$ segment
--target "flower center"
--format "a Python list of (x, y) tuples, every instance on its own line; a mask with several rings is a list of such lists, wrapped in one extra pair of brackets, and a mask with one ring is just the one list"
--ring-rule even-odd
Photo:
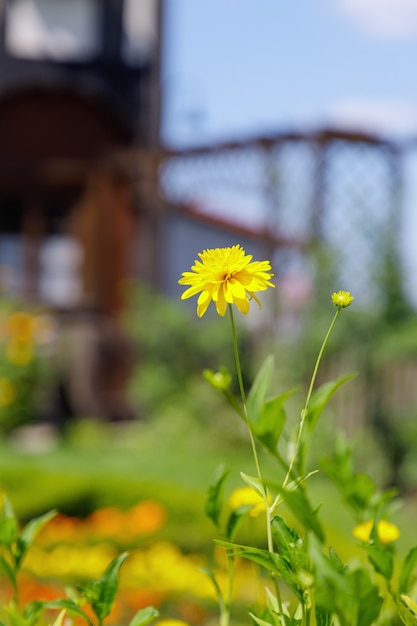
[(233, 273), (229, 271), (225, 271), (224, 273), (223, 271), (222, 280), (223, 282), (227, 282), (229, 280), (233, 277)]

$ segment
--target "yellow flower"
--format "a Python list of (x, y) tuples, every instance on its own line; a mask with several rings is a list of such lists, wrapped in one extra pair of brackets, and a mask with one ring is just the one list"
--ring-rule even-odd
[(209, 249), (198, 254), (201, 260), (196, 260), (190, 271), (182, 274), (179, 284), (191, 286), (182, 294), (181, 299), (185, 299), (200, 293), (197, 303), (197, 313), (199, 317), (203, 316), (212, 300), (215, 304), (218, 315), (224, 316), (228, 304), (235, 304), (241, 313), (247, 314), (249, 310), (249, 300), (253, 298), (261, 305), (254, 292), (265, 290), (269, 287), (275, 287), (270, 281), (272, 277), (270, 261), (252, 261), (252, 255), (247, 255), (239, 244), (232, 247)]
[(24, 366), (29, 364), (33, 360), (34, 356), (34, 350), (33, 345), (31, 340), (22, 339), (18, 338), (12, 338), (8, 343), (6, 347), (6, 355), (9, 361), (15, 365), (20, 366)]
[[(398, 539), (400, 535), (400, 531), (397, 526), (385, 520), (378, 521), (377, 530), (378, 536), (381, 543), (386, 544), (391, 543)], [(374, 524), (374, 520), (369, 520), (356, 526), (353, 530), (353, 535), (358, 539), (364, 542), (369, 542), (371, 538), (371, 534)]]
[(8, 406), (13, 403), (16, 395), (15, 388), (12, 382), (7, 378), (0, 378), (0, 407), (4, 407)]
[(36, 326), (36, 320), (34, 316), (27, 312), (23, 311), (19, 311), (11, 314), (6, 323), (7, 331), (12, 338), (20, 340), (29, 340), (33, 338)]
[(354, 299), (354, 297), (347, 291), (339, 291), (334, 293), (333, 293), (331, 297), (332, 303), (336, 306), (340, 308), (345, 308), (349, 306)]
[(247, 487), (236, 488), (231, 494), (229, 498), (229, 504), (232, 510), (235, 510), (242, 506), (248, 505), (252, 505), (249, 515), (252, 517), (256, 517), (260, 514), (265, 511), (265, 502), (261, 495), (260, 495), (251, 487), (247, 486)]
[(173, 619), (163, 619), (165, 620), (158, 621), (155, 626), (187, 626), (189, 625), (185, 622), (181, 620)]

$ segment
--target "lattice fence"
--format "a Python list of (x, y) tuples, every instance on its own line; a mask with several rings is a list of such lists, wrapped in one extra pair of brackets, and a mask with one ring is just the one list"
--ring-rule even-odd
[(398, 217), (401, 212), (401, 180), (400, 161), (396, 145), (370, 136), (326, 131), (313, 134), (285, 134), (251, 141), (167, 154), (160, 165), (160, 181), (162, 192), (170, 203), (190, 205), (200, 213), (234, 221), (276, 239), (276, 264), (281, 275), (306, 275), (312, 280), (320, 278), (323, 267), (319, 267), (315, 253), (319, 246), (327, 250), (325, 265), (334, 275), (334, 282), (360, 296), (362, 302), (374, 301), (380, 292), (380, 267), (382, 252), (395, 253), (397, 245)]

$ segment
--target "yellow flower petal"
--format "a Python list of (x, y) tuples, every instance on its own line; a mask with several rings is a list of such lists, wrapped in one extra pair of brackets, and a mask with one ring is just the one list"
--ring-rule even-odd
[(354, 299), (354, 297), (347, 291), (339, 291), (334, 293), (333, 293), (331, 297), (332, 303), (336, 306), (340, 308), (345, 308), (349, 306)]
[(211, 301), (215, 303), (217, 313), (222, 316), (226, 314), (227, 304), (235, 305), (242, 314), (247, 314), (249, 310), (249, 303), (252, 298), (259, 304), (259, 300), (254, 296), (254, 292), (264, 291), (269, 287), (275, 287), (271, 280), (273, 275), (269, 261), (252, 261), (252, 255), (247, 255), (239, 244), (232, 247), (208, 249), (198, 254), (200, 260), (196, 260), (190, 271), (183, 272), (182, 277), (178, 280), (179, 284), (189, 286), (180, 298), (186, 299), (200, 293), (197, 303), (197, 313), (200, 318), (206, 311)]
[[(380, 520), (377, 527), (377, 531), (379, 539), (383, 544), (391, 543), (398, 539), (400, 535), (400, 531), (396, 525), (384, 520)], [(356, 526), (352, 531), (354, 536), (361, 541), (368, 543), (371, 538), (371, 534), (374, 524), (374, 520), (369, 520)]]

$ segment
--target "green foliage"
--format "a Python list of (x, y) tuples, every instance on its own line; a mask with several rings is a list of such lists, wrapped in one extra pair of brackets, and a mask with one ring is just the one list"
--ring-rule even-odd
[(0, 302), (0, 433), (9, 433), (17, 427), (33, 421), (39, 412), (41, 403), (40, 392), (45, 389), (50, 372), (46, 346), (50, 343), (53, 332), (51, 319), (42, 312), (14, 300), (3, 297)]
[[(267, 593), (265, 605), (257, 612), (249, 613), (258, 626), (309, 625), (314, 618), (317, 626), (381, 626), (388, 623), (394, 613), (407, 625), (416, 623), (412, 600), (407, 594), (413, 586), (417, 557), (415, 547), (406, 556), (398, 577), (394, 577), (395, 549), (392, 543), (397, 536), (397, 529), (385, 521), (396, 494), (394, 489), (379, 489), (367, 473), (356, 472), (351, 448), (340, 438), (336, 440), (332, 454), (323, 459), (322, 467), (339, 491), (343, 501), (354, 519), (365, 559), (361, 561), (344, 561), (327, 541), (320, 513), (321, 506), (312, 503), (309, 486), (316, 470), (306, 469), (308, 455), (317, 427), (327, 405), (336, 391), (357, 374), (347, 374), (314, 388), (318, 369), (329, 335), (340, 311), (339, 307), (317, 358), (305, 404), (295, 422), (289, 418), (286, 403), (294, 395), (293, 390), (270, 399), (274, 362), (270, 356), (262, 364), (246, 397), (242, 392), (240, 400), (249, 434), (257, 474), (253, 476), (241, 471), (241, 477), (258, 499), (263, 500), (266, 525), (266, 547), (235, 541), (235, 533), (225, 533), (214, 542), (225, 549), (229, 563), (240, 557), (256, 564), (269, 576), (272, 588)], [(209, 493), (207, 511), (220, 529), (222, 496), (226, 474), (223, 470)], [(277, 462), (279, 480), (265, 477), (258, 454), (258, 445)], [(222, 624), (229, 624), (231, 608), (223, 597), (219, 607)], [(253, 508), (240, 506), (235, 509), (236, 520), (249, 515)], [(283, 599), (284, 587), (295, 609), (290, 613)], [(229, 588), (233, 581), (233, 572), (228, 568)], [(281, 507), (287, 514), (277, 514)]]
[[(232, 368), (230, 336), (225, 327), (217, 317), (209, 317), (202, 333), (198, 320), (178, 303), (154, 293), (143, 286), (139, 288), (132, 286), (130, 293), (131, 305), (125, 319), (125, 326), (137, 346), (138, 364), (130, 385), (132, 395), (140, 410), (140, 417), (150, 419), (168, 410), (169, 406), (175, 403), (182, 406), (182, 410), (202, 414), (202, 408), (196, 397), (201, 394), (200, 380), (203, 370), (218, 367), (219, 363), (227, 370)], [(249, 340), (245, 335), (243, 329), (239, 329), (239, 336), (243, 345)], [(211, 394), (206, 394), (209, 405), (206, 414), (210, 415), (213, 405), (210, 401)]]
[[(8, 620), (9, 626), (35, 626), (40, 623), (45, 610), (57, 610), (61, 611), (55, 622), (54, 626), (61, 626), (65, 614), (82, 618), (90, 626), (101, 626), (105, 617), (109, 615), (117, 595), (119, 570), (129, 554), (123, 552), (109, 564), (99, 579), (91, 581), (75, 590), (69, 589), (69, 597), (49, 601), (35, 600), (21, 607), (19, 596), (19, 575), (24, 557), (33, 544), (40, 531), (55, 515), (54, 510), (38, 518), (33, 519), (20, 530), (17, 519), (8, 499), (4, 497), (3, 505), (0, 519), (0, 527), (3, 531), (1, 535), (0, 545), (2, 552), (0, 559), (0, 565), (11, 583), (14, 591), (13, 599), (9, 603), (1, 608)], [(158, 616), (158, 612), (151, 606), (138, 612), (132, 619), (128, 626), (144, 626), (154, 620)], [(96, 623), (91, 619), (83, 607), (85, 601), (89, 604), (96, 618)]]

